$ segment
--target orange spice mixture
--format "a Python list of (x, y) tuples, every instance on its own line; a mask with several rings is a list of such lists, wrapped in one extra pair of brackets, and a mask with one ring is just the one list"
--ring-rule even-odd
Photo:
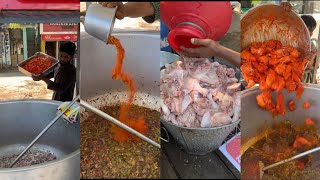
[[(124, 72), (122, 67), (124, 58), (125, 51), (119, 40), (113, 36), (110, 36), (108, 40), (107, 39), (107, 44), (111, 44), (115, 46), (117, 50), (117, 57), (115, 66), (113, 67), (112, 74), (112, 78), (115, 79), (121, 79), (126, 86), (127, 84), (129, 91), (129, 97), (128, 102), (121, 104), (120, 109), (120, 114), (118, 120), (130, 127), (134, 129), (140, 133), (145, 135), (147, 133), (147, 129), (144, 118), (145, 117), (141, 116), (137, 119), (133, 120), (134, 119), (129, 119), (128, 114), (134, 100), (134, 96), (136, 91), (135, 84), (133, 78)], [(119, 142), (127, 141), (131, 139), (136, 140), (140, 140), (140, 138), (139, 138), (127, 131), (113, 124), (112, 123), (111, 131), (114, 135), (115, 140)]]

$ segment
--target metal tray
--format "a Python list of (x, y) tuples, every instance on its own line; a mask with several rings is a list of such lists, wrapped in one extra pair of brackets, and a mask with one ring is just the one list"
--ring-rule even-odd
[(48, 55), (41, 52), (39, 52), (35, 53), (35, 54), (24, 61), (19, 63), (18, 66), (19, 71), (28, 76), (32, 77), (32, 75), (37, 77), (38, 75), (33, 74), (25, 69), (23, 67), (27, 62), (36, 57), (48, 57), (53, 63), (53, 65), (44, 71), (43, 70), (42, 74), (47, 75), (56, 67), (57, 67), (57, 66), (59, 62), (59, 60), (53, 57)]

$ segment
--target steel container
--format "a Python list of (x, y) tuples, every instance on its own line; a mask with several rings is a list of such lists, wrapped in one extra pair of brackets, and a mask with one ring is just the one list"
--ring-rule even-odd
[(241, 17), (241, 49), (244, 49), (253, 42), (263, 42), (267, 40), (273, 39), (278, 40), (284, 45), (288, 45), (292, 46), (296, 48), (302, 52), (302, 56), (304, 56), (310, 52), (311, 42), (309, 32), (305, 24), (298, 14), (292, 11), (287, 12), (282, 8), (278, 5), (270, 4), (264, 4), (255, 7), (244, 13)]
[[(161, 121), (165, 127), (175, 139), (179, 145), (183, 148), (186, 153), (197, 155), (204, 155), (209, 153), (215, 150), (220, 147), (222, 143), (233, 130), (237, 127), (240, 122), (240, 120), (227, 125), (211, 128), (194, 128), (180, 127), (176, 125), (161, 118)], [(179, 56), (175, 54), (167, 52), (161, 51), (160, 54), (160, 68), (163, 68), (164, 65), (179, 60)], [(224, 62), (220, 60), (219, 63), (221, 64)]]
[[(159, 32), (114, 32), (112, 35), (119, 39), (125, 50), (125, 55), (123, 67), (123, 70), (133, 77), (135, 81), (137, 90), (138, 93), (149, 94), (150, 97), (160, 97), (159, 84), (160, 70), (159, 72), (160, 40)], [(81, 99), (87, 100), (96, 96), (113, 93), (114, 92), (127, 92), (127, 88), (122, 81), (112, 79), (112, 69), (115, 64), (116, 58), (116, 48), (112, 45), (107, 44), (89, 35), (85, 32), (81, 32), (81, 66), (80, 75), (81, 79), (80, 86)], [(127, 99), (126, 95), (124, 95), (123, 99)], [(109, 100), (116, 101), (112, 98)]]
[[(52, 180), (76, 180), (80, 179), (80, 129), (79, 122), (69, 125), (61, 118), (42, 136), (30, 150), (31, 152), (35, 150), (49, 151), (57, 157), (55, 160), (36, 165), (16, 168), (0, 168), (0, 180), (18, 180), (22, 179), (31, 180), (41, 180), (45, 179)], [(51, 121), (56, 116), (57, 108), (62, 102), (45, 100), (25, 100), (0, 101), (0, 128), (0, 157), (15, 155), (20, 154), (27, 146)]]
[[(277, 116), (273, 119), (271, 112), (261, 109), (258, 105), (256, 100), (256, 96), (262, 92), (257, 87), (251, 88), (241, 92), (241, 121), (242, 119), (241, 128), (241, 153), (245, 152), (249, 147), (263, 137), (267, 133), (266, 129), (270, 127), (273, 123), (278, 123), (284, 120), (290, 120), (294, 124), (303, 124), (305, 119), (309, 117), (315, 121), (318, 125), (320, 122), (320, 115), (319, 111), (320, 101), (320, 85), (312, 84), (304, 84), (304, 91), (299, 101), (296, 100), (296, 92), (288, 93), (283, 89), (284, 98), (285, 97), (284, 101), (286, 106), (290, 100), (294, 100), (296, 109), (295, 111), (289, 111), (287, 107), (285, 116)], [(309, 109), (303, 109), (302, 106), (305, 101), (310, 102), (311, 106)], [(273, 93), (273, 98), (275, 102), (275, 95), (277, 94)]]
[(105, 42), (110, 33), (112, 32), (115, 20), (115, 15), (117, 8), (111, 8), (103, 7), (102, 5), (98, 4), (91, 4), (87, 9), (85, 19), (84, 21), (84, 25), (85, 31), (94, 37), (104, 42)]
[[(248, 89), (242, 92), (241, 99), (241, 116), (242, 120), (241, 127), (241, 155), (247, 151), (251, 146), (261, 139), (267, 135), (270, 131), (271, 126), (279, 123), (285, 120), (289, 120), (295, 125), (299, 125), (303, 124), (305, 119), (309, 117), (315, 122), (318, 127), (320, 122), (320, 115), (319, 111), (320, 101), (319, 94), (320, 96), (320, 85), (310, 84), (304, 84), (304, 91), (299, 101), (296, 100), (296, 93), (294, 92), (288, 94), (285, 89), (283, 91), (285, 104), (287, 105), (290, 100), (294, 100), (296, 109), (295, 111), (289, 111), (287, 107), (285, 116), (278, 116), (273, 118), (271, 112), (261, 109), (258, 105), (256, 101), (256, 96), (262, 92), (256, 87)], [(311, 160), (308, 164), (303, 171), (304, 175), (301, 179), (316, 179), (319, 177), (320, 159), (320, 155), (317, 151), (310, 156), (312, 156)], [(309, 109), (303, 109), (302, 106), (305, 101), (310, 102), (311, 106)], [(263, 177), (265, 179), (273, 179), (277, 178), (271, 174), (269, 175), (265, 173)], [(274, 100), (277, 94), (272, 93)], [(265, 164), (266, 167), (271, 164)], [(292, 177), (288, 177), (289, 179)]]

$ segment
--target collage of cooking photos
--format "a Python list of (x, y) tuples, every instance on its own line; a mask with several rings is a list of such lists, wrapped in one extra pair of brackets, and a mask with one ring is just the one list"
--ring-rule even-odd
[(320, 180), (320, 1), (299, 0), (187, 1), (143, 1), (139, 2), (63, 0), (0, 0), (0, 180), (70, 180), (93, 179), (205, 179), (282, 180)]

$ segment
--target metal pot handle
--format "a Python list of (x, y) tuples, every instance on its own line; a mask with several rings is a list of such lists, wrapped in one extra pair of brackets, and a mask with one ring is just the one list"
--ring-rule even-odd
[(165, 139), (161, 137), (159, 138), (162, 140), (168, 143), (170, 139), (167, 131), (165, 127), (161, 127), (162, 130), (163, 128), (166, 133), (167, 137), (167, 139)]

